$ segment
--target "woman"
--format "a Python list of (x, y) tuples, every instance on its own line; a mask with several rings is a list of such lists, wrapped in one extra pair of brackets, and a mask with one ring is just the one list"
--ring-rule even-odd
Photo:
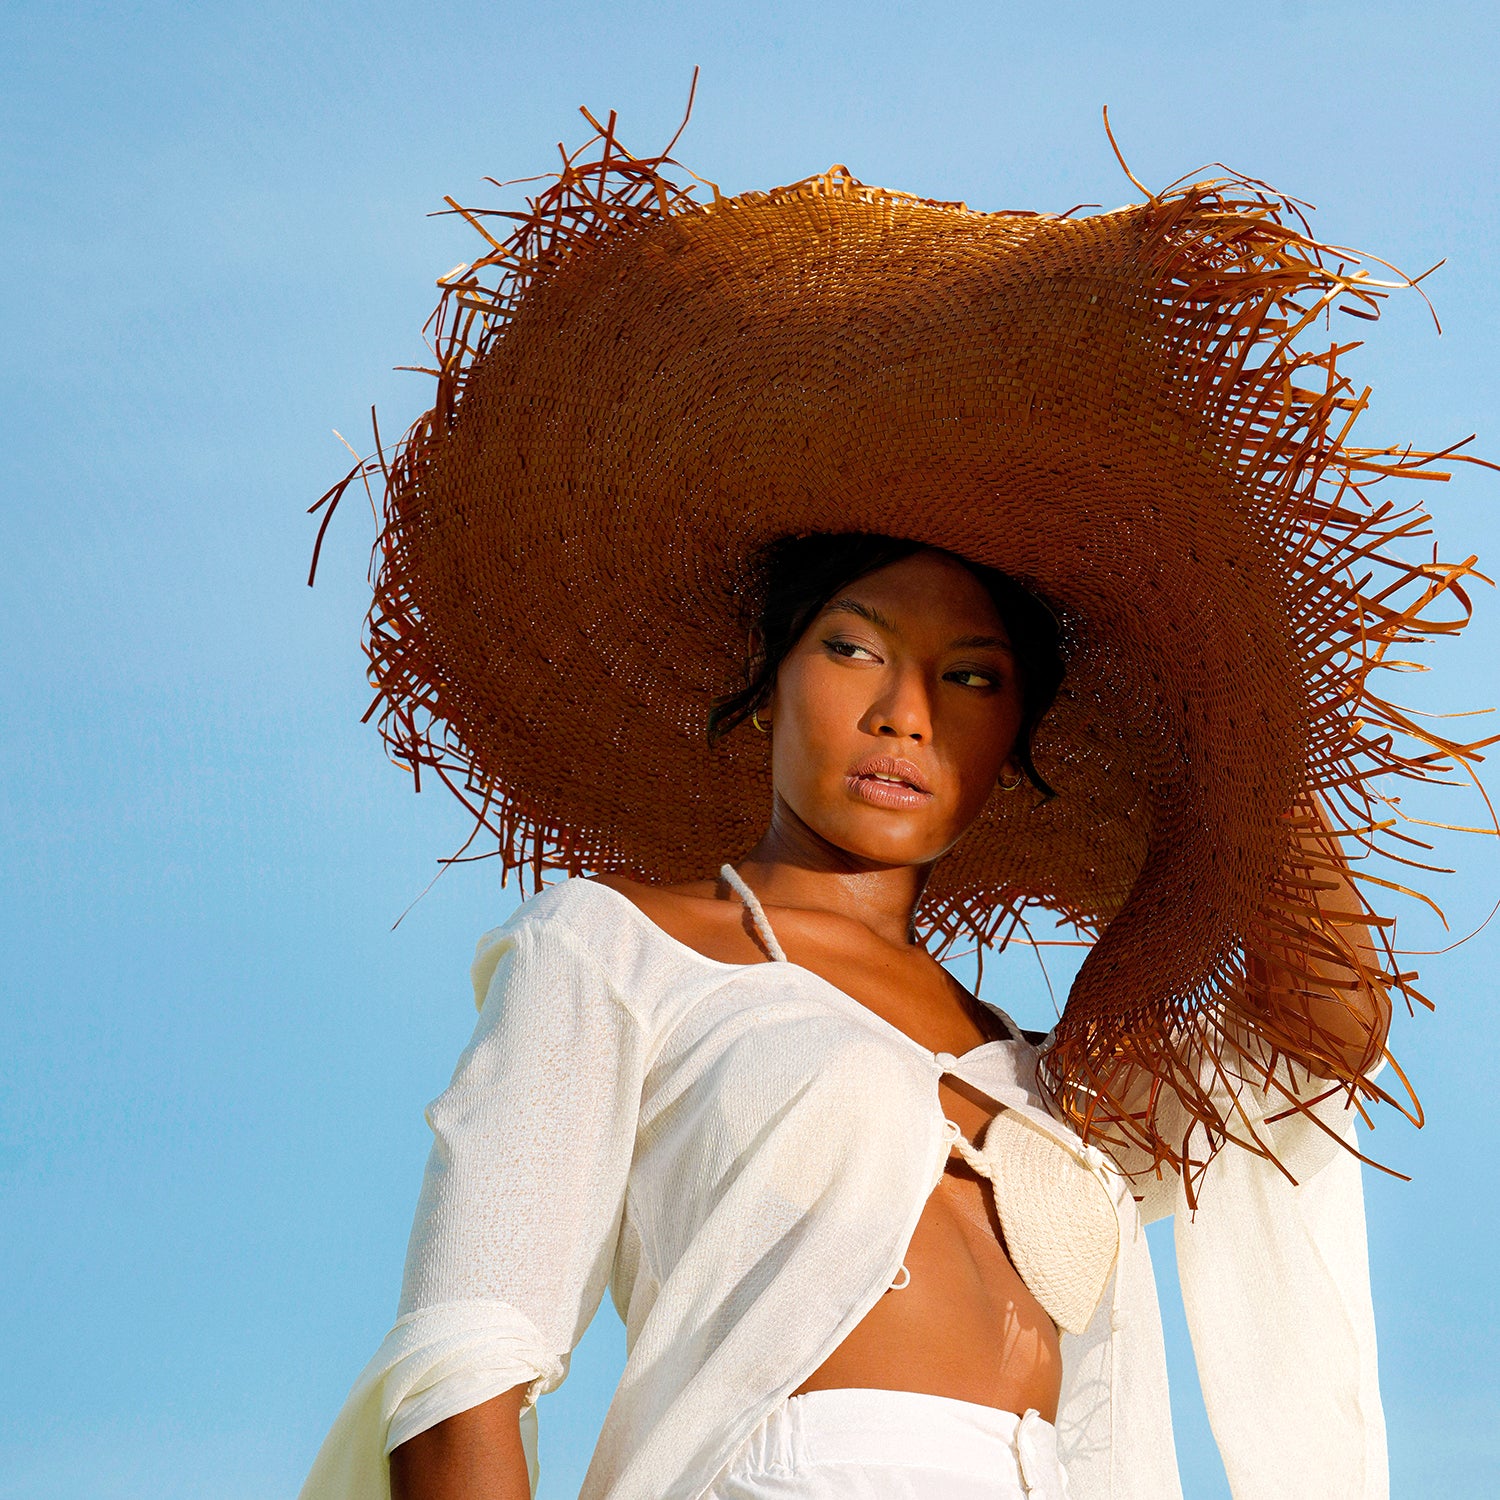
[[(1357, 510), (1362, 475), (1416, 467), (1347, 447), (1347, 383), (1290, 341), (1309, 299), (1370, 295), (1278, 218), (1275, 200), (1204, 184), (1094, 222), (969, 213), (827, 177), (698, 209), (664, 170), (619, 152), (609, 126), (598, 161), (572, 161), (505, 247), (452, 277), (439, 322), (439, 398), (391, 465), (370, 650), (397, 753), (475, 799), (509, 867), (570, 872), (483, 941), (473, 970), (480, 1025), (429, 1119), (434, 1136), (396, 1325), (350, 1397), (303, 1494), (436, 1500), (528, 1494), (534, 1400), (557, 1383), (607, 1284), (626, 1324), (629, 1357), (584, 1488), (589, 1497), (1158, 1497), (1179, 1494), (1144, 1219), (1177, 1211), (1179, 1267), (1209, 1410), (1236, 1495), (1382, 1495), (1384, 1457), (1351, 1105), (1377, 1096), (1393, 985), (1337, 837), (1374, 838), (1357, 800), (1381, 770), (1421, 776), (1465, 747), (1393, 740), (1415, 729), (1365, 688), (1367, 674), (1465, 570), (1394, 563), (1394, 586), (1361, 596), (1347, 565), (1411, 523)], [(1054, 1033), (1030, 1039), (950, 977), (933, 954), (962, 935), (990, 941), (1032, 901), (1099, 935)]]

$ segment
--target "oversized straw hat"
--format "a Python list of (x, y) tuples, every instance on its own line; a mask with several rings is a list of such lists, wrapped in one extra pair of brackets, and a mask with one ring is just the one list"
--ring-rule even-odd
[(1157, 1130), (1155, 1105), (1127, 1114), (1124, 1084), (1143, 1068), (1179, 1093), (1213, 1149), (1234, 1124), (1207, 1082), (1218, 1067), (1267, 1081), (1285, 1036), (1267, 1017), (1267, 985), (1292, 994), (1315, 962), (1343, 958), (1365, 982), (1379, 982), (1319, 889), (1345, 857), (1319, 821), (1368, 851), (1382, 848), (1388, 778), (1427, 778), (1476, 758), (1388, 704), (1371, 680), (1395, 646), (1463, 625), (1471, 560), (1448, 565), (1423, 550), (1427, 517), (1370, 491), (1389, 476), (1433, 477), (1429, 454), (1351, 446), (1350, 431), (1367, 398), (1340, 363), (1388, 287), (1354, 256), (1314, 242), (1293, 203), (1243, 178), (1191, 182), (1093, 217), (977, 210), (864, 185), (842, 167), (774, 190), (724, 197), (660, 157), (639, 159), (619, 147), (612, 118), (500, 237), (499, 218), (457, 206), (485, 241), (482, 258), (445, 276), (431, 329), (436, 400), (394, 451), (354, 471), (385, 483), (367, 644), (383, 731), (396, 757), (455, 790), (494, 834), (507, 872), (624, 870), (660, 882), (702, 877), (758, 839), (772, 800), (765, 739), (745, 728), (710, 747), (705, 731), (710, 701), (741, 684), (764, 544), (795, 533), (862, 531), (910, 537), (1005, 571), (1039, 594), (1059, 619), (1068, 675), (1034, 748), (1055, 800), (998, 792), (930, 880), (917, 921), (938, 952), (963, 939), (1001, 943), (1028, 905), (1047, 907), (1096, 940), (1073, 987), (1042, 1075), (1058, 1106), (1089, 1136), (1128, 1136), (1179, 1166), (1193, 1153)]

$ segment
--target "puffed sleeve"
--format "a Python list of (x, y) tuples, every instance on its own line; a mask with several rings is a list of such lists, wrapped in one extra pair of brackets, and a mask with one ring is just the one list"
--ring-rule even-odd
[(1173, 1223), (1180, 1283), (1206, 1407), (1235, 1500), (1385, 1500), (1389, 1493), (1385, 1426), (1379, 1390), (1360, 1160), (1347, 1147), (1355, 1146), (1355, 1112), (1336, 1096), (1316, 1107), (1331, 1136), (1302, 1114), (1257, 1121), (1295, 1181), (1266, 1160), (1234, 1147), (1218, 1154), (1205, 1173), (1194, 1214), (1180, 1204)]
[(1234, 1500), (1385, 1500), (1388, 1490), (1385, 1427), (1379, 1389), (1360, 1162), (1355, 1155), (1355, 1113), (1341, 1092), (1284, 1063), (1287, 1089), (1312, 1103), (1310, 1114), (1287, 1110), (1287, 1099), (1246, 1084), (1236, 1091), (1239, 1114), (1271, 1148), (1282, 1166), (1231, 1144), (1216, 1155), (1197, 1185), (1197, 1208), (1189, 1209), (1180, 1181), (1143, 1178), (1143, 1218), (1172, 1213), (1179, 1280), (1204, 1399)]
[(519, 1385), (529, 1387), (522, 1431), (536, 1489), (534, 1399), (561, 1384), (571, 1353), (594, 1314), (610, 1276), (634, 1145), (646, 1051), (640, 1020), (569, 927), (552, 920), (527, 920), (525, 907), (516, 918), (481, 941), (473, 970), (479, 1020), (448, 1087), (426, 1110), (433, 1140), (412, 1230), (396, 1323), (359, 1379), (316, 1458), (300, 1500), (389, 1500), (388, 1451), (437, 1423)]

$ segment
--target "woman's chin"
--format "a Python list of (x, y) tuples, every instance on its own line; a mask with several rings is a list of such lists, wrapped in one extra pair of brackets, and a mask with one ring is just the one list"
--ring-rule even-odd
[(934, 830), (923, 820), (888, 812), (878, 812), (873, 817), (859, 814), (828, 819), (823, 826), (810, 825), (826, 841), (863, 863), (881, 866), (923, 866), (933, 863), (953, 843), (946, 830)]

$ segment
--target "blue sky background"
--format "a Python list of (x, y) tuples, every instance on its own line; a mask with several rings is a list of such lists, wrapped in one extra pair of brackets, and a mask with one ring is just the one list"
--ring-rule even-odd
[[(1428, 285), (1447, 329), (1440, 340), (1416, 297), (1398, 299), (1355, 363), (1377, 392), (1367, 434), (1441, 444), (1474, 431), (1498, 454), (1500, 48), (1492, 3), (1046, 4), (446, 4), (11, 4), (0, 15), (0, 285), (6, 358), (0, 367), (1, 937), (0, 1182), (2, 1186), (0, 1500), (292, 1496), (328, 1423), (389, 1321), (428, 1134), (421, 1119), (473, 1024), (465, 972), (475, 937), (512, 909), (489, 864), (449, 873), (394, 933), (391, 925), (466, 831), (459, 812), (388, 765), (371, 728), (359, 641), (371, 523), (353, 498), (333, 523), (316, 591), (303, 586), (314, 527), (302, 511), (345, 466), (332, 427), (364, 443), (372, 401), (393, 435), (426, 403), (428, 384), (391, 367), (416, 361), (435, 276), (474, 254), (469, 230), (428, 214), (445, 194), (483, 199), (481, 179), (543, 172), (587, 131), (575, 109), (619, 109), (625, 143), (651, 151), (676, 129), (693, 63), (704, 71), (680, 158), (730, 191), (790, 181), (841, 160), (866, 180), (993, 209), (1131, 199), (1098, 121), (1104, 103), (1136, 175), (1156, 186), (1217, 158), (1316, 202), (1318, 230), (1416, 271), (1449, 257)], [(1494, 1120), (1496, 930), (1422, 964), (1437, 1014), (1398, 1020), (1394, 1041), (1429, 1110), (1425, 1130), (1382, 1119), (1373, 1149), (1416, 1180), (1368, 1179), (1370, 1238), (1396, 1496), (1480, 1497), (1500, 1493)], [(546, 1500), (573, 1495), (621, 1356), (617, 1323), (606, 1313), (542, 1412)], [(1497, 699), (1495, 598), (1481, 589), (1479, 623), (1407, 695), (1427, 707), (1483, 706)], [(1500, 479), (1473, 470), (1426, 490), (1448, 552), (1500, 559)], [(1181, 1461), (1189, 1500), (1225, 1495), (1164, 1266)], [(1452, 840), (1467, 873), (1436, 882), (1456, 932), (1476, 924), (1500, 893), (1496, 841)], [(1016, 952), (987, 969), (985, 992), (1037, 1025), (1051, 1014), (1031, 956)], [(1411, 911), (1405, 942), (1440, 947), (1437, 924)]]

